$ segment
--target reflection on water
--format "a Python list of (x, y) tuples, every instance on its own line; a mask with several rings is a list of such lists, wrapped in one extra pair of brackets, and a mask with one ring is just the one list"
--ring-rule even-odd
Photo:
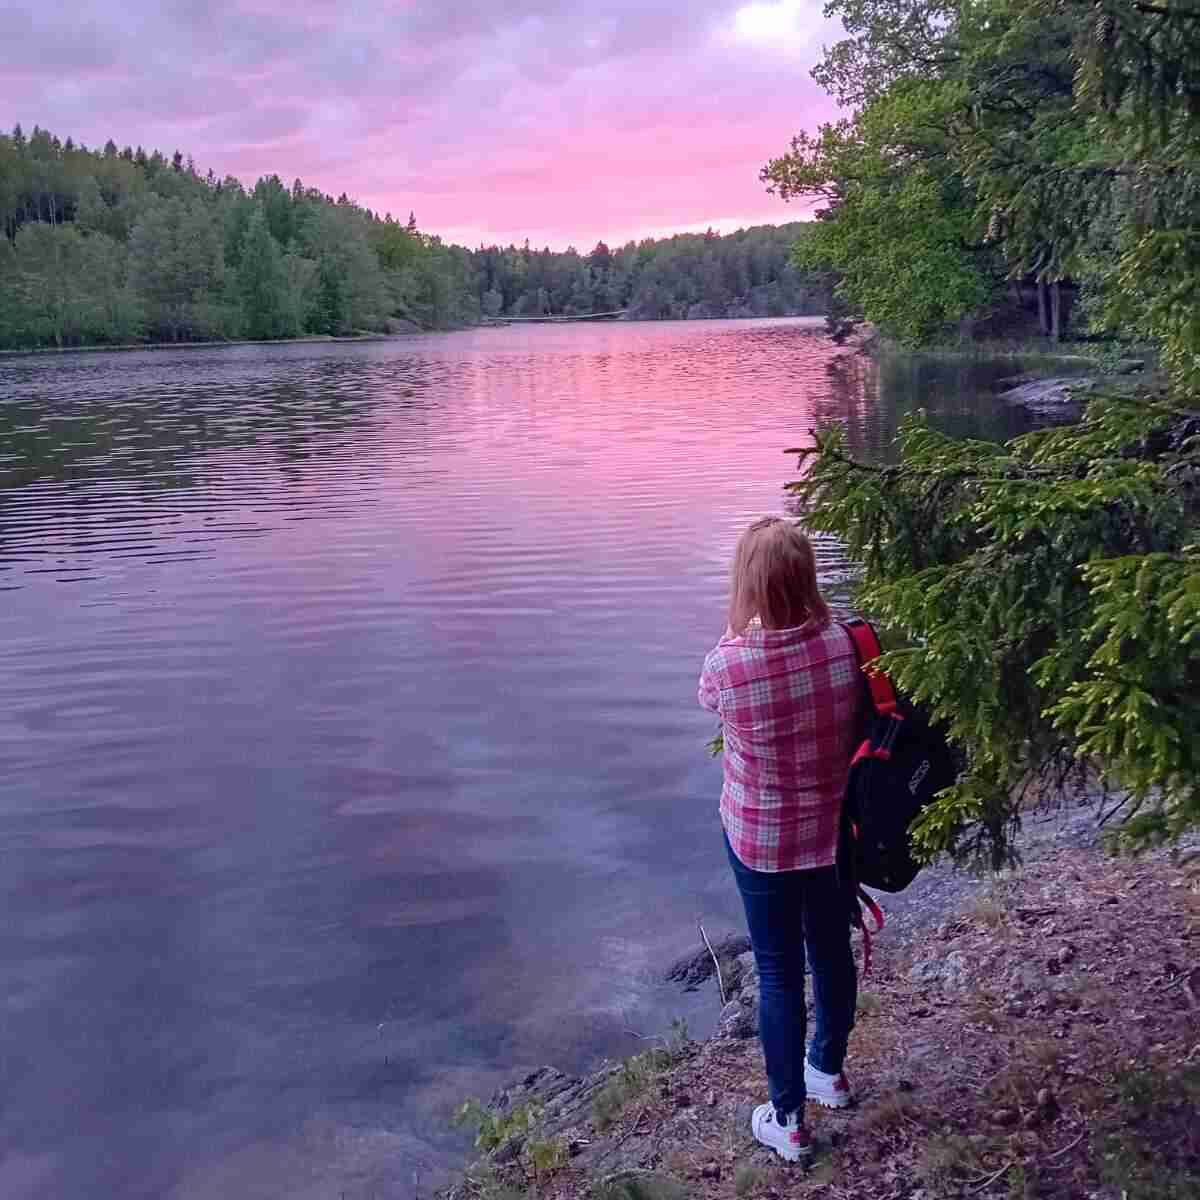
[[(711, 723), (693, 702), (698, 662), (720, 628), (727, 556), (749, 518), (781, 508), (792, 463), (780, 453), (821, 420), (845, 421), (860, 453), (884, 454), (900, 411), (922, 404), (949, 427), (974, 434), (1017, 431), (971, 378), (893, 378), (829, 345), (809, 322), (508, 328), (384, 343), (0, 359), (0, 896), (7, 918), (0, 932), (0, 1195), (173, 1197), (403, 1195), (462, 1147), (445, 1123), (453, 1101), (545, 1060), (570, 1068), (633, 1048), (627, 1029), (656, 1030), (681, 1013), (703, 1030), (713, 997), (683, 998), (655, 981), (661, 962), (691, 945), (696, 916), (732, 927), (738, 912), (716, 839), (718, 768), (702, 754)], [(821, 545), (827, 581), (845, 572), (836, 545)]]

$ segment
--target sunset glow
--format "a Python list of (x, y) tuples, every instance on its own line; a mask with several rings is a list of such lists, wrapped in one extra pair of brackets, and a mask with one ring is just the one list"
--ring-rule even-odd
[(692, 229), (792, 220), (803, 213), (766, 195), (756, 176), (767, 158), (784, 150), (793, 134), (833, 115), (833, 104), (809, 78), (809, 68), (837, 31), (822, 18), (820, 0), (740, 5), (729, 0), (586, 4), (578, 0), (521, 0), (516, 5), (482, 6), (462, 0), (441, 4), (336, 5), (326, 0), (217, 0), (203, 5), (132, 3), (119, 7), (93, 0), (65, 9), (18, 0), (0, 49), (0, 111), (13, 120), (99, 147), (107, 140), (193, 155), (198, 169), (251, 181), (272, 172), (404, 217), (413, 210), (422, 228), (468, 245), (525, 240), (559, 248)]

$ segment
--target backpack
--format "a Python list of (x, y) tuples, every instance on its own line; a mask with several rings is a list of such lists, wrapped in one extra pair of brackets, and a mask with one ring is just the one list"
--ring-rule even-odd
[(870, 935), (862, 920), (863, 906), (873, 915), (877, 930), (883, 926), (883, 914), (862, 886), (895, 893), (909, 886), (921, 868), (910, 850), (909, 829), (914, 819), (930, 803), (937, 792), (955, 783), (961, 766), (943, 733), (913, 704), (897, 694), (888, 675), (865, 668), (882, 653), (877, 635), (867, 622), (858, 617), (843, 623), (855, 646), (870, 704), (863, 737), (850, 765), (843, 807), (838, 862), (840, 875), (850, 903), (853, 924), (863, 931), (866, 966), (870, 960)]

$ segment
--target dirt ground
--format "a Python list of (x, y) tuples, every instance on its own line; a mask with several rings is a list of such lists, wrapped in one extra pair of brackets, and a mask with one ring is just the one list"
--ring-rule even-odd
[(531, 1129), (510, 1140), (447, 1195), (485, 1200), (657, 1200), (806, 1197), (936, 1200), (954, 1197), (1063, 1200), (1198, 1200), (1200, 1189), (1200, 873), (1162, 853), (1135, 860), (1110, 859), (1093, 846), (1049, 842), (1016, 873), (943, 896), (936, 918), (916, 937), (878, 937), (873, 971), (861, 984), (859, 1015), (847, 1065), (858, 1103), (846, 1112), (810, 1111), (818, 1151), (811, 1167), (788, 1166), (749, 1137), (749, 1111), (767, 1095), (757, 1037), (718, 1036), (703, 1044), (673, 1044), (566, 1088), (543, 1104)]

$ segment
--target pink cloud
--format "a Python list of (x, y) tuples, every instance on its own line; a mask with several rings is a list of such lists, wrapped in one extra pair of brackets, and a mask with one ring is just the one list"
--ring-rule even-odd
[(803, 214), (766, 195), (756, 175), (767, 158), (783, 150), (794, 133), (833, 115), (834, 107), (807, 75), (821, 48), (838, 33), (820, 17), (821, 0), (780, 0), (742, 5), (726, 0), (586, 3), (582, 0), (519, 0), (487, 7), (470, 0), (403, 4), (213, 0), (209, 3), (133, 1), (117, 10), (103, 0), (84, 0), (70, 11), (18, 0), (14, 26), (22, 35), (0, 43), (0, 110), (96, 146), (108, 140), (192, 154), (200, 168), (252, 179), (272, 172), (401, 216), (414, 209), (423, 228), (469, 244), (497, 240), (584, 246), (684, 227), (789, 220)]

